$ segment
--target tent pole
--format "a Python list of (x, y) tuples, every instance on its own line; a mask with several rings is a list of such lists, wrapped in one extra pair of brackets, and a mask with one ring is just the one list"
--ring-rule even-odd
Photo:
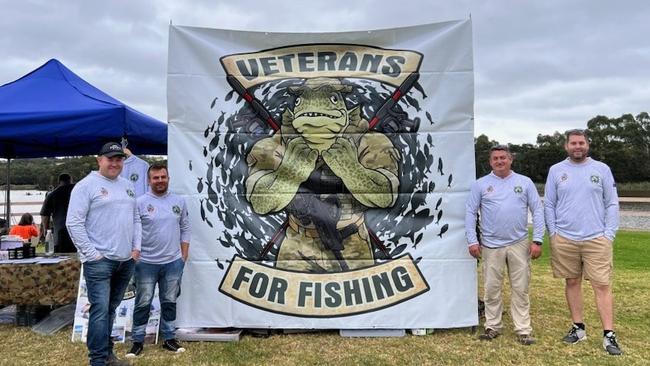
[(10, 202), (10, 165), (11, 159), (7, 157), (7, 162), (6, 169), (7, 167), (6, 176), (6, 193), (5, 214), (7, 232), (9, 230), (10, 226), (11, 219), (10, 217), (11, 213)]

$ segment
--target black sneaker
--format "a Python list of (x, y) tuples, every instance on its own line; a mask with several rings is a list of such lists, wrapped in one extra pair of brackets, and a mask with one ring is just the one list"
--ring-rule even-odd
[(185, 348), (180, 345), (176, 339), (168, 339), (170, 340), (165, 340), (162, 346), (163, 348), (172, 352), (179, 353), (185, 352)]
[(587, 339), (586, 332), (586, 330), (580, 328), (574, 324), (565, 337), (562, 339), (565, 343), (574, 344)]
[(143, 351), (143, 343), (141, 342), (133, 342), (133, 344), (131, 348), (127, 354), (124, 356), (127, 358), (134, 358), (140, 355)]
[(604, 336), (603, 341), (603, 348), (611, 355), (621, 355), (622, 351), (619, 346), (617, 342), (615, 333), (613, 332), (608, 332), (606, 336)]
[(497, 331), (490, 328), (486, 328), (483, 334), (481, 334), (478, 338), (481, 340), (491, 341), (499, 336), (499, 334)]

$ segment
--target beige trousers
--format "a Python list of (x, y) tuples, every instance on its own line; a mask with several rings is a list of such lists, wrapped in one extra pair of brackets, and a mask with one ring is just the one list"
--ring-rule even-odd
[(529, 247), (529, 241), (526, 239), (508, 246), (494, 249), (482, 247), (484, 283), (485, 320), (485, 328), (490, 328), (500, 332), (503, 327), (502, 321), (503, 305), (502, 291), (504, 274), (504, 269), (507, 268), (511, 289), (511, 300), (510, 311), (516, 334), (531, 334), (532, 330), (530, 316), (529, 285), (531, 274)]

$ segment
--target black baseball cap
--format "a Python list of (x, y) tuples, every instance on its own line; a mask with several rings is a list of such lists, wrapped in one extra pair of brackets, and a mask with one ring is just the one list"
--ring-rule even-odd
[(98, 155), (101, 156), (111, 157), (118, 156), (126, 157), (126, 155), (122, 148), (121, 144), (114, 142), (110, 142), (103, 145)]

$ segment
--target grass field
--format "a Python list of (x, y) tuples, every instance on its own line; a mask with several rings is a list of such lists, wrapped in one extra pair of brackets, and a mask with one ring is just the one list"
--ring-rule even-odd
[[(178, 355), (170, 355), (156, 346), (146, 346), (144, 356), (135, 360), (134, 365), (374, 365), (626, 365), (650, 365), (650, 273), (647, 268), (650, 261), (650, 232), (619, 232), (615, 245), (615, 279), (614, 283), (616, 330), (625, 355), (618, 357), (608, 356), (601, 347), (602, 333), (591, 290), (586, 282), (583, 289), (585, 298), (585, 321), (587, 325), (588, 340), (575, 345), (564, 345), (560, 339), (569, 328), (570, 322), (561, 280), (552, 278), (549, 262), (547, 245), (543, 257), (534, 262), (531, 295), (533, 325), (538, 344), (526, 347), (516, 343), (509, 315), (505, 315), (505, 334), (492, 342), (481, 342), (467, 329), (441, 330), (427, 336), (407, 336), (403, 338), (361, 339), (342, 338), (335, 332), (276, 335), (266, 338), (243, 337), (239, 343), (186, 343), (188, 352)], [(25, 328), (3, 325), (0, 329), (1, 340), (0, 365), (82, 365), (87, 363), (85, 344), (70, 343), (71, 326), (50, 337), (38, 335)], [(116, 351), (121, 358), (127, 350), (127, 345), (118, 345)], [(505, 300), (509, 302), (509, 292)]]
[[(617, 189), (619, 197), (650, 197), (650, 182), (628, 182), (624, 183), (617, 183)], [(544, 195), (544, 183), (540, 182), (538, 183), (534, 183), (540, 195)]]

